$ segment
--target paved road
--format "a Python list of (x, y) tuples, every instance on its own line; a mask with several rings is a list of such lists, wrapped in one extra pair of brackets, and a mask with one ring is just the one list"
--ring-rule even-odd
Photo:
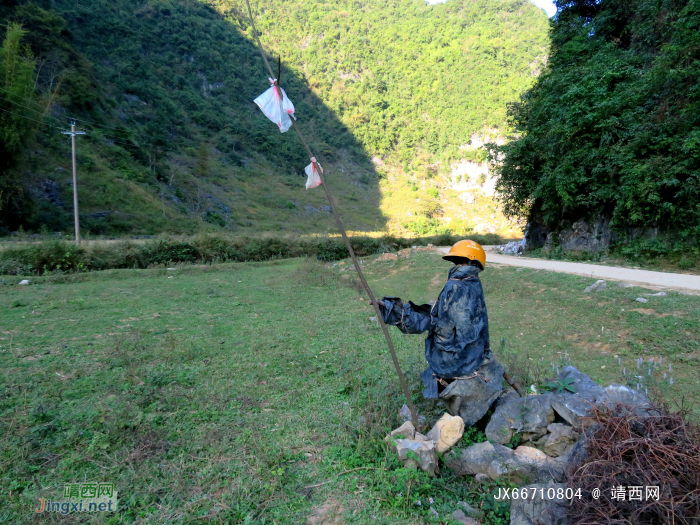
[[(592, 278), (627, 282), (657, 288), (670, 288), (690, 290), (700, 294), (700, 276), (652, 271), (591, 264), (520, 257), (495, 253), (490, 246), (484, 246), (487, 253), (487, 262), (510, 265), (525, 268), (533, 268), (584, 276)], [(450, 250), (448, 248), (437, 248), (444, 253)]]

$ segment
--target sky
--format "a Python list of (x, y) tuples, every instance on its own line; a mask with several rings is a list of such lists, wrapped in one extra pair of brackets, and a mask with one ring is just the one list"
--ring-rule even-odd
[[(551, 17), (556, 13), (556, 8), (553, 1), (549, 0), (530, 0), (532, 3), (541, 8), (544, 9), (548, 16)], [(447, 0), (426, 0), (428, 4), (444, 3)]]
[(545, 11), (550, 18), (556, 13), (556, 8), (553, 1), (549, 0), (531, 0), (535, 5), (545, 10)]

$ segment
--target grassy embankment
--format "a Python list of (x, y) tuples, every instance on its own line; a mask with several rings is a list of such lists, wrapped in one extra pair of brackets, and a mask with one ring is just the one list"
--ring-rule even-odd
[[(492, 489), (452, 479), (446, 469), (437, 481), (401, 468), (378, 440), (396, 423), (395, 415), (402, 402), (381, 334), (351, 276), (307, 259), (181, 267), (177, 269), (116, 270), (34, 278), (30, 286), (0, 286), (0, 364), (0, 479), (0, 520), (10, 523), (244, 523), (300, 523), (337, 513), (348, 523), (397, 524), (436, 521), (425, 508), (429, 496), (443, 519), (456, 508), (458, 499), (493, 508)], [(674, 385), (662, 385), (670, 399), (697, 401), (700, 299), (671, 292), (644, 305), (632, 301), (646, 290), (609, 288), (598, 295), (581, 292), (589, 280), (566, 275), (505, 267), (490, 267), (483, 275), (495, 350), (505, 362), (518, 355), (520, 368), (527, 363), (548, 368), (566, 351), (575, 365), (603, 384), (620, 380), (617, 354), (628, 372), (636, 371), (636, 358), (662, 357), (673, 366)], [(437, 297), (449, 266), (433, 253), (420, 252), (406, 259), (365, 264), (376, 294), (392, 294), (423, 302)], [(60, 499), (64, 483), (84, 480), (114, 482), (120, 494), (119, 515), (39, 516), (32, 513), (40, 497)], [(420, 410), (435, 420), (441, 409), (420, 401), (416, 375), (422, 368), (423, 337), (400, 335), (392, 329), (400, 360), (409, 374)], [(506, 509), (494, 509), (484, 524), (507, 524)], [(500, 338), (506, 338), (507, 356), (499, 350)]]

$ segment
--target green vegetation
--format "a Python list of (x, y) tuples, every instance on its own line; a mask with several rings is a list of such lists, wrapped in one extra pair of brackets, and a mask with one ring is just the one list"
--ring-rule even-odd
[(492, 158), (505, 153), (505, 159), (500, 166), (500, 189), (505, 197), (506, 212), (512, 215), (525, 214), (558, 230), (579, 219), (610, 218), (614, 228), (655, 228), (697, 243), (700, 220), (700, 91), (696, 88), (700, 69), (700, 4), (697, 0), (671, 1), (574, 0), (557, 2), (559, 10), (552, 27), (550, 60), (544, 73), (509, 114), (518, 140), (491, 150)]
[[(21, 155), (28, 144), (32, 142), (33, 134), (32, 122), (27, 118), (22, 108), (16, 108), (3, 97), (0, 100), (0, 212), (20, 209), (25, 206), (26, 197), (16, 171), (21, 161)], [(6, 94), (12, 98), (17, 97), (35, 103), (35, 94), (33, 88), (36, 64), (30, 51), (21, 41), (26, 32), (17, 23), (9, 23), (5, 37), (0, 50), (0, 95)]]
[[(305, 191), (301, 175), (308, 160), (294, 133), (280, 134), (251, 101), (270, 86), (241, 1), (149, 0), (19, 1), (0, 8), (0, 19), (21, 23), (25, 33), (20, 41), (31, 49), (37, 65), (33, 93), (0, 92), (1, 103), (23, 117), (24, 126), (34, 126), (22, 151), (26, 162), (15, 168), (22, 192), (23, 206), (0, 209), (0, 234), (20, 229), (70, 232), (72, 228), (69, 144), (61, 132), (71, 115), (88, 134), (78, 138), (78, 172), (82, 229), (95, 235), (151, 234), (165, 232), (184, 234), (221, 230), (324, 232), (336, 230), (321, 191)], [(387, 205), (380, 200), (379, 182), (387, 170), (376, 169), (369, 156), (383, 156), (387, 166), (397, 166), (401, 177), (433, 178), (446, 170), (448, 161), (472, 154), (458, 149), (474, 133), (504, 125), (504, 106), (530, 86), (543, 62), (546, 49), (546, 16), (526, 0), (476, 1), (451, 0), (445, 5), (427, 6), (422, 0), (372, 1), (359, 6), (345, 0), (322, 4), (305, 0), (290, 4), (268, 1), (254, 5), (266, 50), (282, 58), (281, 83), (295, 104), (304, 132), (324, 165), (349, 230), (385, 231)], [(442, 228), (414, 228), (414, 233), (465, 229)]]
[[(540, 9), (520, 0), (476, 1), (452, 0), (444, 4), (428, 5), (423, 0), (378, 0), (360, 5), (348, 0), (334, 0), (322, 4), (309, 0), (286, 2), (282, 13), (276, 0), (263, 0), (255, 6), (260, 28), (265, 32), (265, 43), (308, 80), (309, 85), (360, 141), (371, 155), (396, 157), (409, 170), (431, 171), (431, 162), (465, 157), (457, 148), (468, 142), (471, 134), (503, 125), (506, 115), (506, 103), (515, 100), (531, 84), (538, 69), (543, 67), (546, 51), (547, 18)], [(217, 0), (216, 5), (239, 22), (238, 14), (245, 12), (245, 2), (238, 0)]]
[[(190, 239), (172, 239), (164, 238), (138, 243), (132, 241), (110, 242), (99, 241), (80, 245), (58, 240), (22, 243), (0, 250), (0, 275), (60, 274), (121, 268), (143, 268), (180, 263), (204, 263), (260, 261), (304, 256), (317, 258), (322, 261), (334, 261), (349, 257), (346, 245), (340, 238), (279, 238), (268, 236), (230, 238), (209, 234)], [(389, 236), (379, 237), (352, 237), (351, 242), (356, 255), (361, 257), (429, 244), (444, 246), (452, 245), (462, 238), (447, 234), (439, 236), (407, 239)], [(493, 234), (470, 236), (474, 240), (484, 245), (497, 244), (503, 240)]]
[(580, 261), (591, 261), (597, 264), (606, 264), (616, 266), (629, 266), (667, 272), (698, 273), (699, 269), (697, 263), (700, 259), (700, 247), (684, 241), (672, 241), (659, 237), (646, 239), (642, 238), (634, 239), (628, 242), (616, 242), (608, 251), (595, 253), (579, 252), (564, 252), (560, 246), (555, 246), (549, 249), (539, 248), (528, 251), (528, 256), (550, 259)]
[[(380, 440), (397, 425), (396, 412), (403, 402), (381, 334), (365, 301), (359, 298), (350, 272), (305, 259), (256, 263), (233, 263), (138, 270), (128, 269), (32, 278), (30, 286), (0, 286), (0, 371), (0, 517), (11, 524), (34, 524), (38, 498), (60, 498), (64, 483), (88, 480), (115, 482), (121, 506), (117, 515), (81, 516), (80, 523), (186, 523), (196, 519), (237, 523), (305, 523), (308, 517), (337, 513), (350, 522), (366, 524), (435, 523), (425, 500), (431, 496), (442, 521), (462, 499), (488, 513), (484, 525), (508, 524), (507, 505), (493, 501), (495, 488), (473, 483), (471, 478), (453, 478), (445, 468), (436, 480), (401, 468)], [(635, 380), (637, 358), (663, 357), (663, 366), (674, 370), (658, 383), (669, 398), (698, 402), (699, 298), (671, 292), (640, 307), (633, 301), (644, 289), (610, 288), (592, 298), (581, 291), (591, 280), (567, 275), (505, 267), (490, 267), (482, 274), (495, 352), (519, 381), (547, 379), (565, 351), (574, 365), (601, 383)], [(420, 302), (436, 298), (450, 266), (432, 253), (421, 252), (408, 258), (364, 265), (375, 293), (397, 295)], [(423, 368), (423, 339), (392, 332), (399, 358), (408, 375), (420, 411), (433, 423), (444, 409), (421, 398), (418, 374)], [(458, 446), (467, 446), (484, 435), (472, 429)]]

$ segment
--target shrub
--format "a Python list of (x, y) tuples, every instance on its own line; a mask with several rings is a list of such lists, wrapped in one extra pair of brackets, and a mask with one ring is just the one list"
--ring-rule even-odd
[(326, 239), (318, 244), (317, 258), (322, 261), (331, 261), (338, 260), (349, 257), (349, 253), (342, 240), (330, 239)]
[[(175, 263), (210, 263), (218, 261), (261, 261), (301, 256), (314, 257), (322, 261), (333, 261), (350, 257), (342, 238), (306, 239), (258, 238), (230, 238), (212, 234), (197, 236), (191, 242), (164, 240), (151, 241), (145, 244), (137, 244), (128, 241), (77, 246), (71, 242), (59, 241), (42, 242), (0, 251), (0, 274), (11, 275), (40, 274), (50, 272), (71, 272), (117, 268), (145, 268), (155, 265), (167, 265)], [(450, 246), (464, 237), (446, 234), (420, 238), (398, 238), (390, 236), (380, 238), (366, 237), (352, 237), (351, 242), (356, 255), (360, 257), (402, 249), (417, 245)], [(501, 242), (498, 235), (469, 235), (474, 240), (482, 244), (497, 244)]]
[(684, 270), (692, 268), (694, 265), (694, 261), (686, 257), (682, 257), (678, 262), (678, 266), (680, 269), (684, 269)]
[(148, 264), (166, 264), (182, 262), (194, 262), (200, 259), (200, 255), (196, 248), (192, 245), (184, 242), (174, 243), (162, 240), (154, 243), (150, 243), (144, 246), (144, 250)]

